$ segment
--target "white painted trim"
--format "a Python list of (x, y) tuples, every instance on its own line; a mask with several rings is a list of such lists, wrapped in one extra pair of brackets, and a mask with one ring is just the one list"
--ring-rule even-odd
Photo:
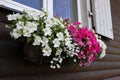
[(51, 15), (53, 16), (53, 0), (43, 0), (43, 8), (47, 10), (50, 14)]
[(82, 22), (82, 21), (81, 14), (82, 16), (81, 11), (81, 4), (80, 6), (81, 0), (77, 0), (77, 7), (78, 17), (78, 21), (81, 22)]
[(31, 10), (38, 11), (40, 11), (31, 7), (29, 7), (25, 5), (19, 3), (12, 0), (0, 0), (0, 7), (6, 8), (10, 10), (21, 12), (26, 9)]

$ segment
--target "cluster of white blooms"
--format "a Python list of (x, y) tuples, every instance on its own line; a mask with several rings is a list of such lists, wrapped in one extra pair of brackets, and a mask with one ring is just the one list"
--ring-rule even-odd
[(34, 11), (27, 10), (25, 11), (28, 15), (25, 16), (29, 19), (39, 20), (40, 18), (45, 16), (45, 13), (41, 11), (38, 12)]
[(11, 14), (7, 15), (9, 21), (15, 20), (20, 18), (22, 16), (18, 13), (14, 14)]
[(58, 58), (54, 57), (50, 62), (51, 63), (50, 68), (54, 68), (53, 69), (57, 68), (61, 68), (60, 64), (62, 63), (63, 59), (64, 58)]

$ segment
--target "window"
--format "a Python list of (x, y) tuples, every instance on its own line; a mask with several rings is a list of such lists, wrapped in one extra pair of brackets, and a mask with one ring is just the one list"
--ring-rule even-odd
[(42, 8), (42, 0), (12, 0), (15, 1), (28, 6), (39, 10)]
[(77, 14), (77, 1), (75, 0), (53, 0), (53, 15), (55, 16), (59, 16), (63, 18), (68, 18), (72, 21), (78, 21), (77, 18), (78, 17)]
[[(15, 1), (11, 0), (0, 0), (0, 6), (8, 9), (19, 11), (21, 11), (21, 12), (25, 9), (40, 11), (36, 9), (40, 9), (42, 7), (46, 9), (51, 15), (56, 16), (54, 15), (59, 15), (63, 17), (64, 18), (70, 18), (72, 22), (76, 21), (80, 21), (82, 24), (82, 26), (86, 26), (88, 25), (90, 29), (94, 26), (97, 33), (104, 36), (109, 38), (112, 39), (113, 39), (114, 36), (113, 35), (112, 21), (111, 16), (110, 0), (13, 0)], [(21, 3), (23, 4), (20, 4)]]

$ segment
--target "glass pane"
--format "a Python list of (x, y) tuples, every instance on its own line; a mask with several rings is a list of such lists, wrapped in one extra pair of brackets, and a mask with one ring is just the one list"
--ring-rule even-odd
[(15, 1), (28, 6), (39, 10), (42, 8), (42, 0), (12, 0)]
[(71, 21), (77, 21), (77, 0), (53, 0), (53, 12), (54, 16), (60, 16), (64, 18), (70, 18)]

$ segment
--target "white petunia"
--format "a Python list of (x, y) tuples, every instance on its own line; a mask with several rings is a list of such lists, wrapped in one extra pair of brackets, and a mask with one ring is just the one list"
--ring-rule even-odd
[(53, 41), (54, 47), (59, 47), (60, 45), (60, 43), (58, 39), (54, 39)]
[(39, 12), (40, 16), (39, 14), (40, 18), (45, 16), (45, 13), (41, 11), (40, 10), (40, 14)]
[(40, 13), (35, 11), (28, 10), (24, 11), (28, 14), (25, 16), (29, 19), (39, 20), (39, 17)]
[(23, 32), (23, 36), (26, 37), (30, 37), (31, 35), (30, 28), (25, 26), (24, 27)]
[(98, 41), (100, 44), (101, 49), (102, 47), (102, 51), (100, 55), (100, 58), (102, 58), (106, 55), (106, 51), (105, 51), (107, 48), (106, 44), (101, 40), (99, 38)]
[(60, 68), (62, 67), (58, 64), (56, 64), (57, 69), (58, 68)]
[(100, 55), (100, 59), (104, 57), (105, 55), (106, 57), (106, 52), (107, 51), (103, 50)]
[(40, 45), (41, 41), (41, 37), (39, 36), (34, 36), (34, 40), (33, 44), (34, 46), (39, 45)]
[(24, 22), (20, 21), (19, 20), (16, 24), (16, 28), (19, 29), (23, 29), (24, 25)]
[(66, 36), (70, 37), (70, 35), (67, 29), (65, 29), (64, 34), (65, 32)]
[(14, 14), (10, 15), (12, 14), (7, 15), (7, 17), (9, 21), (19, 19), (17, 18), (21, 15), (18, 13)]
[(19, 29), (13, 29), (12, 33), (11, 31), (10, 34), (10, 35), (16, 39), (20, 37), (21, 37), (21, 33)]
[(48, 38), (44, 37), (43, 37), (41, 42), (42, 44), (42, 46), (44, 46), (48, 45), (48, 41), (49, 42)]
[(43, 29), (45, 37), (46, 36), (51, 36), (52, 32), (52, 30), (51, 29), (47, 27), (48, 28), (45, 28)]
[(52, 49), (47, 45), (43, 48), (42, 53), (43, 51), (43, 56), (50, 56), (52, 51)]
[(62, 63), (63, 61), (63, 59), (61, 57), (59, 60), (59, 63)]
[(62, 32), (57, 33), (56, 35), (58, 38), (58, 40), (63, 41), (64, 40), (64, 36)]
[(39, 25), (35, 22), (27, 22), (26, 27), (30, 28), (29, 29), (30, 34), (31, 33), (37, 30), (37, 27)]
[(54, 65), (50, 65), (50, 68), (55, 69), (56, 67)]
[(57, 62), (59, 59), (55, 57), (54, 56), (53, 61)]
[(52, 27), (53, 26), (53, 22), (52, 22), (51, 18), (47, 17), (44, 22), (46, 23), (45, 27)]
[(65, 38), (65, 44), (66, 46), (70, 46), (72, 42), (71, 39), (72, 38)]
[(60, 56), (62, 51), (62, 49), (60, 48), (58, 48), (55, 55), (58, 56)]

